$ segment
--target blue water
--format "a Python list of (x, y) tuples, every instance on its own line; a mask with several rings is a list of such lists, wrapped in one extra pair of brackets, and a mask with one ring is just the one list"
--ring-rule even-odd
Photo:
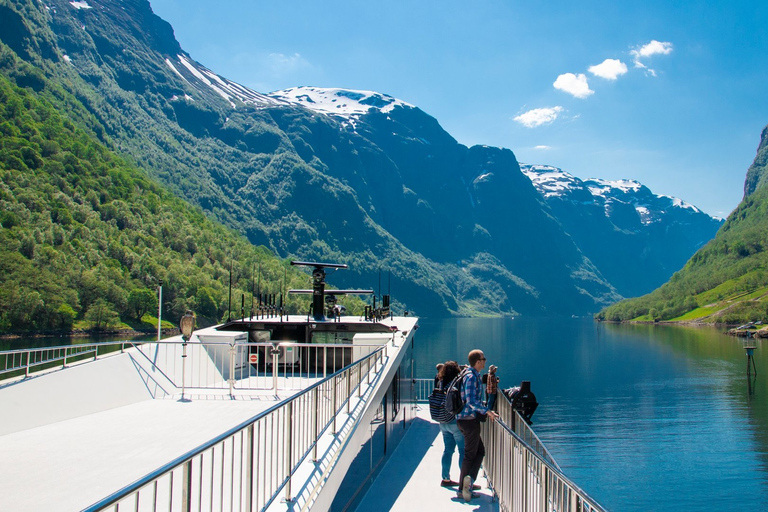
[(469, 349), (482, 348), (490, 364), (497, 364), (502, 387), (518, 385), (521, 380), (530, 380), (540, 405), (533, 418), (535, 430), (570, 479), (610, 511), (768, 510), (768, 340), (759, 343), (755, 356), (758, 374), (751, 384), (747, 378), (745, 352), (740, 342), (716, 329), (661, 326), (633, 326), (598, 324), (582, 319), (517, 319), (485, 319), (421, 320), (414, 351), (417, 378), (433, 377), (435, 363), (453, 358), (464, 364)]

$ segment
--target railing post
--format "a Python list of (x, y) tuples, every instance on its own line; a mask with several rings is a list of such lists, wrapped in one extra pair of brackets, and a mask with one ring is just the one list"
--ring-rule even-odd
[(254, 461), (254, 425), (252, 422), (247, 429), (247, 461), (246, 470), (247, 494), (246, 499), (247, 501), (246, 510), (251, 512), (253, 508), (254, 473), (253, 471)]
[(357, 368), (358, 372), (358, 397), (362, 397), (362, 363), (358, 364)]
[(235, 371), (236, 347), (234, 344), (230, 344), (230, 355), (229, 374), (229, 378), (230, 398), (234, 399)]
[(191, 512), (192, 501), (191, 498), (192, 474), (192, 461), (191, 459), (184, 464), (183, 472), (182, 495), (182, 510), (186, 512)]
[(347, 405), (346, 409), (349, 416), (351, 407), (351, 399), (352, 395), (351, 384), (351, 376), (352, 372), (350, 368), (346, 372), (346, 390), (345, 394), (347, 397), (346, 401)]
[(276, 395), (277, 394), (278, 388), (278, 367), (279, 369), (278, 362), (279, 350), (277, 346), (273, 346), (272, 352), (273, 380), (273, 389)]
[(318, 458), (317, 459), (318, 432), (319, 428), (318, 424), (319, 414), (319, 386), (316, 386), (313, 391), (313, 398), (314, 406), (312, 410), (313, 436), (313, 454), (312, 458), (313, 462), (317, 462)]
[(182, 358), (182, 395), (181, 402), (186, 401), (185, 396), (185, 381), (186, 369), (187, 347), (187, 343), (185, 339), (182, 345), (183, 349)]
[(27, 361), (26, 365), (25, 378), (29, 377), (30, 367), (30, 360), (32, 352), (28, 350), (27, 355)]
[(292, 431), (293, 401), (289, 401), (286, 406), (285, 433), (285, 457), (286, 485), (285, 502), (291, 502), (291, 485), (292, 463)]
[(337, 400), (337, 377), (334, 376), (332, 379), (332, 409), (333, 423), (332, 434), (336, 436), (337, 430), (336, 432)]
[(65, 348), (64, 351), (64, 356), (63, 367), (66, 367), (67, 363), (68, 348)]

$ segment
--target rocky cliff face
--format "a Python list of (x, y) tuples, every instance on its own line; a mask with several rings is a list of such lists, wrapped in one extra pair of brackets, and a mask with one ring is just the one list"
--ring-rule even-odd
[(748, 170), (744, 187), (744, 193), (745, 197), (749, 196), (759, 188), (763, 187), (768, 181), (768, 125), (763, 130), (761, 136), (761, 141), (758, 148), (756, 157), (752, 164)]

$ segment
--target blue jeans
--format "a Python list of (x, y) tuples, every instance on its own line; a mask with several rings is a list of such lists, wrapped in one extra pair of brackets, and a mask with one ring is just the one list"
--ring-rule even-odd
[(464, 456), (464, 436), (459, 429), (455, 419), (446, 423), (439, 423), (439, 427), (442, 433), (444, 444), (445, 445), (442, 457), (442, 480), (450, 480), (450, 467), (454, 450), (458, 446), (459, 461), (458, 459), (459, 468), (462, 465)]

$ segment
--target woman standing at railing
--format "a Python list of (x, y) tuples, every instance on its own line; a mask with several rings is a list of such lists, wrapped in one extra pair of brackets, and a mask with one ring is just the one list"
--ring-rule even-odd
[[(432, 417), (437, 421), (443, 437), (444, 445), (444, 450), (441, 461), (442, 465), (441, 471), (442, 477), (440, 486), (444, 487), (459, 486), (458, 482), (454, 481), (450, 479), (450, 467), (454, 450), (458, 448), (458, 463), (460, 468), (462, 464), (464, 456), (464, 437), (458, 428), (455, 416), (451, 415), (450, 419), (446, 419), (449, 414), (445, 411), (444, 402), (442, 402), (442, 410), (447, 414), (440, 418)], [(459, 375), (460, 371), (459, 364), (455, 361), (449, 361), (439, 366), (438, 372), (435, 381), (436, 392), (441, 391), (437, 394), (443, 397), (446, 395), (442, 391), (448, 388), (448, 387), (455, 377)]]

